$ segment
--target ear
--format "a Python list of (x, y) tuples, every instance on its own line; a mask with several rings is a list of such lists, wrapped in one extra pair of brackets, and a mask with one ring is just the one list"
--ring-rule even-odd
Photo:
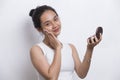
[(43, 31), (42, 28), (36, 28), (38, 32), (42, 32)]

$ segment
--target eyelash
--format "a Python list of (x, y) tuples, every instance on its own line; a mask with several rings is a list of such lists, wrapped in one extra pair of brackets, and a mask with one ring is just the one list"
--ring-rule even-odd
[[(56, 17), (55, 16), (54, 21), (58, 21), (58, 17)], [(51, 23), (46, 23), (45, 26), (49, 26), (50, 24)]]
[(57, 21), (58, 19), (58, 17), (55, 17), (54, 20)]
[(44, 24), (47, 26), (51, 24), (49, 23)]

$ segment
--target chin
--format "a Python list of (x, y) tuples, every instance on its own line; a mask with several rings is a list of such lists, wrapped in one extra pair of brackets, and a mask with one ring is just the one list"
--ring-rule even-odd
[(60, 35), (58, 34), (54, 34), (56, 37)]
[(53, 34), (57, 37), (58, 35), (59, 37), (60, 32), (58, 33)]
[(52, 33), (57, 37), (58, 35), (59, 37), (60, 31)]

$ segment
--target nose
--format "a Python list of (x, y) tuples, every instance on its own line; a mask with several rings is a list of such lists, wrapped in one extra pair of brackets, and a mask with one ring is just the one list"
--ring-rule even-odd
[(57, 23), (55, 22), (51, 23), (53, 24), (53, 29), (57, 27)]

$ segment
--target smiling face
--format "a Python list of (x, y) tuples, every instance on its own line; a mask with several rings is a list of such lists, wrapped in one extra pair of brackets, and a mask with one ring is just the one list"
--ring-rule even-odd
[(52, 32), (56, 37), (60, 34), (61, 28), (61, 23), (59, 18), (57, 14), (51, 10), (46, 10), (42, 15), (40, 18), (41, 21), (41, 25), (42, 31), (45, 30)]

